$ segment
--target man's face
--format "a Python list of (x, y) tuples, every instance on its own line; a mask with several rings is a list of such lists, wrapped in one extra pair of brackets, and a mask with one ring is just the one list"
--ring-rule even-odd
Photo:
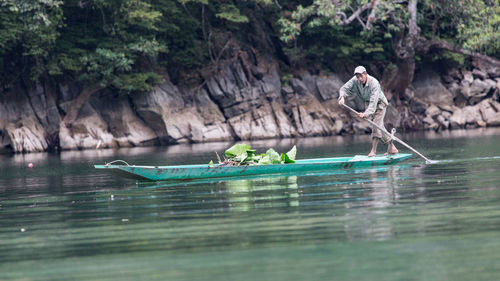
[(359, 74), (356, 74), (356, 76), (359, 82), (363, 84), (365, 84), (367, 79), (367, 74), (366, 72), (362, 74), (357, 73)]

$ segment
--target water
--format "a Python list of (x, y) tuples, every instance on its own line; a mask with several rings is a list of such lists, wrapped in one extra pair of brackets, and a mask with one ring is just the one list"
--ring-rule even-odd
[[(0, 163), (0, 280), (446, 280), (499, 280), (500, 269), (500, 129), (404, 135), (403, 139), (423, 154), (438, 163), (429, 165), (416, 156), (399, 165), (356, 170), (351, 173), (327, 172), (322, 173), (253, 178), (225, 181), (218, 180), (177, 183), (141, 183), (116, 177), (93, 169), (92, 165), (123, 159), (130, 163), (148, 165), (206, 163), (216, 159), (214, 150), (221, 154), (231, 144), (223, 143), (172, 146), (167, 148), (141, 148), (114, 150), (64, 152), (59, 154), (1, 155)], [(270, 147), (285, 153), (294, 144), (298, 145), (298, 158), (308, 158), (365, 154), (370, 149), (368, 136), (254, 141), (251, 145), (260, 152)]]

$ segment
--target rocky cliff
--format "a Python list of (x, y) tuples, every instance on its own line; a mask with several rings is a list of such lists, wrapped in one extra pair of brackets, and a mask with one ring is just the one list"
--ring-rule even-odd
[[(189, 142), (200, 142), (307, 136), (320, 136), (369, 132), (368, 125), (355, 119), (337, 104), (338, 90), (347, 78), (346, 73), (313, 74), (305, 70), (295, 70), (293, 76), (283, 74), (276, 60), (257, 53), (241, 51), (230, 59), (220, 62), (217, 68), (204, 75), (204, 82), (190, 87), (175, 85), (168, 77), (151, 92), (126, 95), (106, 90), (93, 95), (80, 109), (76, 121), (66, 126), (61, 121), (71, 101), (76, 98), (80, 90), (76, 83), (42, 84), (31, 87), (11, 87), (0, 94), (0, 135), (2, 152), (33, 152), (37, 151), (160, 145)], [(412, 88), (407, 92), (398, 106), (391, 105), (387, 119), (388, 127), (396, 126), (402, 129), (432, 129), (436, 130), (500, 125), (500, 75), (498, 69), (477, 64), (473, 70), (453, 69), (441, 75), (429, 69), (421, 69), (415, 77)]]

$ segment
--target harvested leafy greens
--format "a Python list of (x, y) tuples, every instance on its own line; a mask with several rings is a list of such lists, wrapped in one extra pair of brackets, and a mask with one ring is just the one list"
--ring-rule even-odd
[[(295, 163), (296, 153), (296, 146), (286, 153), (277, 153), (274, 149), (270, 148), (263, 154), (255, 154), (256, 151), (251, 149), (250, 145), (244, 144), (236, 144), (230, 148), (225, 151), (225, 157), (224, 161), (219, 160), (219, 165), (231, 166), (232, 165), (255, 165), (276, 164), (280, 164)], [(210, 167), (213, 163), (212, 161), (209, 163)]]

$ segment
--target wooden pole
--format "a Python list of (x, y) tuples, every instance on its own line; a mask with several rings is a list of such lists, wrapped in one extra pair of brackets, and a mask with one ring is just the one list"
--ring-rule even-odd
[[(435, 163), (433, 161), (427, 158), (416, 150), (397, 137), (390, 133), (386, 130), (371, 120), (370, 120), (366, 118), (361, 118), (363, 119), (371, 124), (375, 127), (382, 131), (384, 133), (391, 137), (391, 140), (394, 140), (398, 142), (412, 151), (425, 160), (427, 164)], [(351, 111), (357, 115), (359, 114), (357, 111), (345, 104), (342, 105), (347, 108)]]

